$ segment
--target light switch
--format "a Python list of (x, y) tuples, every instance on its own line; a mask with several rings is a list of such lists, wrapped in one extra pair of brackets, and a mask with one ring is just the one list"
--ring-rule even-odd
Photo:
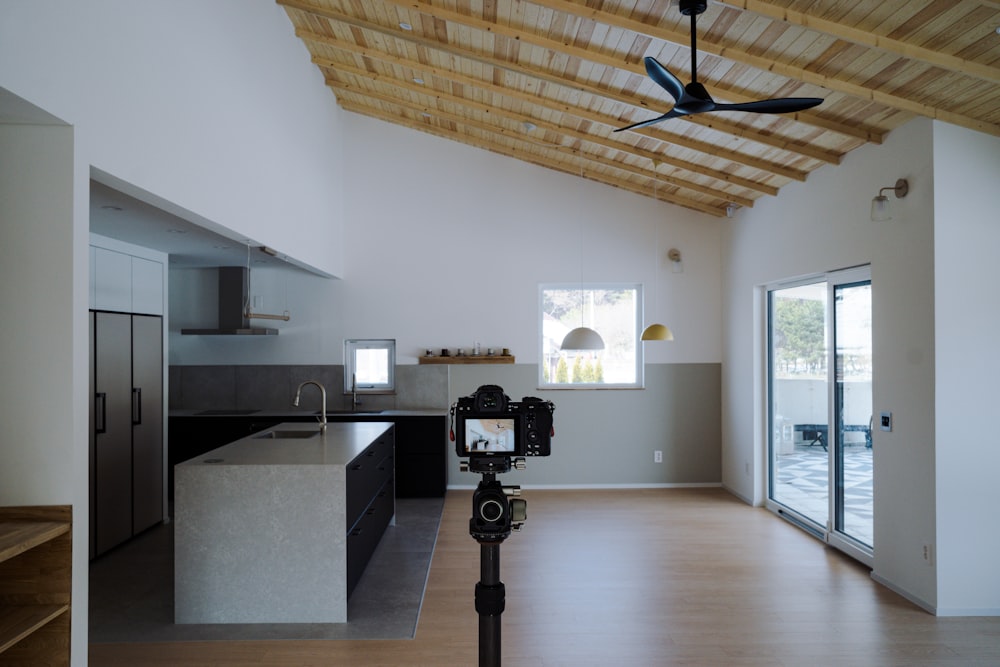
[(883, 431), (892, 432), (892, 412), (881, 412), (880, 417), (880, 429)]

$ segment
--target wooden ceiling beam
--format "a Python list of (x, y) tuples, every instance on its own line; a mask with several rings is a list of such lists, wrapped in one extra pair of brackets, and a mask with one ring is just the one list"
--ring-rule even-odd
[[(464, 58), (486, 66), (511, 72), (516, 75), (529, 76), (545, 82), (585, 93), (600, 96), (634, 106), (648, 106), (656, 101), (638, 99), (599, 88), (570, 82), (534, 68), (514, 63), (498, 62), (482, 54), (432, 40), (418, 37), (411, 33), (367, 22), (326, 9), (324, 18), (338, 21), (355, 27), (389, 36), (460, 58)], [(725, 119), (714, 114), (711, 118), (699, 116), (687, 117), (682, 120), (712, 128), (716, 131), (769, 147), (835, 165), (840, 163), (841, 155), (835, 152), (790, 140), (776, 134), (767, 134)], [(337, 48), (344, 48), (342, 40), (297, 28), (296, 34), (301, 40), (314, 42)], [(662, 126), (643, 132), (661, 141), (674, 142), (678, 136)], [(623, 123), (622, 119), (616, 118), (611, 124), (617, 127)], [(786, 177), (802, 180), (790, 175)], [(372, 54), (383, 52), (371, 51)]]
[(810, 145), (803, 145), (774, 135), (764, 138), (757, 132), (725, 119), (715, 114), (697, 114), (697, 115), (685, 117), (686, 121), (706, 127), (736, 137), (789, 152), (806, 156), (831, 165), (840, 165), (842, 157), (840, 154)]
[[(776, 74), (820, 86), (907, 112), (940, 120), (968, 128), (1000, 136), (1000, 126), (975, 119), (965, 115), (946, 111), (903, 96), (868, 87), (833, 75), (824, 75), (790, 63), (776, 61), (771, 57), (760, 56), (732, 45), (713, 41), (703, 35), (698, 38), (698, 50)], [(533, 4), (611, 26), (643, 34), (676, 44), (690, 44), (689, 32), (648, 23), (642, 20), (609, 12), (570, 0), (530, 0)], [(410, 0), (417, 8), (431, 7), (425, 0)], [(398, 0), (384, 0), (392, 3)]]
[[(505, 64), (491, 60), (481, 54), (431, 40), (416, 37), (409, 33), (352, 19), (350, 25), (400, 39), (456, 57), (471, 60), (492, 68), (505, 70), (518, 75), (528, 76), (562, 87), (619, 101), (631, 105), (647, 103), (643, 100), (638, 100), (606, 90), (593, 87), (585, 88), (560, 79), (541, 74), (532, 68), (510, 63)], [(764, 134), (716, 116), (695, 116), (683, 119), (710, 128), (716, 131), (786, 152), (834, 165), (840, 164), (841, 156), (835, 152), (789, 140), (778, 135)], [(441, 73), (442, 70), (370, 49), (330, 37), (299, 29), (295, 33), (301, 39), (318, 43), (337, 49), (349, 50), (364, 57), (376, 58), (389, 62), (407, 63), (408, 67)], [(646, 128), (637, 131), (660, 141), (685, 145), (686, 137), (668, 131), (662, 126), (654, 128)], [(594, 120), (617, 128), (623, 122), (620, 118), (594, 114)], [(577, 115), (591, 113), (577, 106), (566, 106), (567, 112)], [(799, 171), (799, 176), (790, 173), (781, 175), (798, 180), (803, 180)], [(711, 153), (719, 155), (719, 148), (713, 145)], [(450, 72), (438, 75), (450, 77), (454, 74)], [(323, 59), (314, 57), (313, 61), (318, 64)], [(518, 92), (510, 89), (503, 89), (512, 93)], [(743, 153), (731, 151), (739, 156)]]
[[(608, 56), (598, 52), (532, 33), (510, 26), (485, 20), (431, 4), (423, 0), (381, 0), (386, 3), (460, 25), (488, 33), (496, 34), (558, 53), (562, 53), (598, 64), (619, 69), (646, 77), (644, 66), (639, 63), (632, 63), (620, 57)], [(788, 118), (868, 142), (881, 143), (884, 134), (854, 125), (833, 120), (815, 112), (801, 112), (794, 114), (785, 114)], [(303, 0), (277, 0), (279, 4), (326, 18), (354, 25), (365, 23), (358, 19), (329, 8), (317, 6)], [(728, 101), (743, 102), (756, 100), (743, 93), (717, 83), (712, 89), (721, 93)], [(629, 97), (625, 102), (631, 105), (668, 110), (669, 104), (660, 99), (647, 101)], [(547, 79), (564, 86), (572, 85), (563, 79), (531, 67), (534, 76)], [(402, 30), (396, 31), (380, 25), (379, 30), (403, 39), (413, 40), (415, 36), (403, 34)], [(539, 0), (533, 4), (545, 6), (548, 1), (575, 8), (574, 4), (562, 0)], [(494, 58), (485, 61), (494, 66), (501, 66)], [(614, 93), (602, 89), (601, 95), (607, 96)], [(640, 26), (650, 27), (635, 21)]]
[[(355, 43), (324, 37), (323, 43), (334, 48), (362, 57), (381, 61), (480, 89), (499, 95), (503, 95), (538, 106), (540, 99), (537, 95), (499, 86), (490, 81), (466, 76), (456, 71), (439, 69), (406, 58), (359, 46)], [(645, 128), (636, 132), (673, 145), (705, 153), (715, 158), (728, 160), (793, 180), (805, 181), (808, 173), (766, 160), (705, 142), (691, 139), (682, 135), (673, 135)], [(581, 107), (565, 106), (557, 109), (548, 104), (542, 104), (548, 108), (615, 128), (621, 120), (616, 117), (591, 111)], [(319, 66), (334, 69), (340, 66), (337, 62), (315, 56), (311, 60)], [(452, 49), (445, 49), (445, 53), (461, 56)]]
[(989, 65), (979, 63), (883, 35), (874, 34), (869, 31), (845, 25), (804, 12), (787, 8), (765, 0), (716, 0), (722, 4), (801, 27), (821, 32), (852, 43), (881, 50), (898, 56), (919, 61), (948, 70), (959, 72), (995, 84), (1000, 83), (1000, 69)]
[[(374, 107), (353, 102), (346, 102), (341, 105), (348, 110), (420, 131), (453, 140), (541, 166), (554, 169), (574, 176), (586, 178), (608, 185), (631, 191), (644, 196), (650, 196), (647, 189), (626, 179), (612, 178), (602, 174), (592, 174), (588, 176), (585, 170), (576, 164), (552, 159), (532, 153), (520, 152), (493, 142), (486, 142), (467, 134), (461, 134), (461, 139), (455, 138), (459, 133), (443, 129), (435, 125), (410, 119), (403, 115), (393, 115)], [(693, 200), (661, 192), (654, 191), (654, 198), (718, 217), (725, 217), (725, 207), (715, 207)], [(399, 104), (394, 99), (393, 104)]]
[[(587, 133), (560, 126), (556, 130), (563, 135), (601, 145), (611, 149), (625, 151), (665, 164), (735, 186), (773, 196), (777, 195), (778, 188), (732, 174), (709, 168), (695, 163)], [(338, 74), (345, 72), (366, 81), (387, 80), (394, 86), (414, 93), (439, 99), (485, 113), (493, 113), (495, 108), (464, 97), (457, 97), (429, 87), (402, 81), (393, 77), (380, 77), (370, 72), (353, 67), (341, 65), (337, 69)], [(540, 100), (533, 103), (544, 107), (545, 103)]]
[[(468, 125), (485, 132), (492, 132), (517, 141), (554, 150), (565, 151), (584, 158), (596, 164), (622, 171), (660, 182), (744, 207), (753, 207), (754, 200), (678, 178), (659, 174), (657, 170), (659, 163), (653, 161), (651, 170), (608, 159), (588, 151), (560, 145), (553, 146), (537, 141), (525, 136), (518, 130), (513, 130), (499, 122), (492, 124), (483, 123), (464, 117), (444, 112), (437, 108), (429, 106), (414, 106), (397, 97), (339, 85), (335, 82), (328, 80), (328, 84), (336, 91), (409, 109), (417, 113), (443, 119), (458, 124)], [(519, 125), (527, 118), (523, 116), (503, 116), (495, 112), (490, 114), (490, 118), (505, 118), (508, 123)], [(539, 129), (558, 132), (562, 129), (532, 118), (531, 122), (535, 123)]]
[[(629, 62), (619, 57), (610, 57), (590, 49), (579, 47), (509, 26), (466, 15), (432, 4), (427, 0), (381, 0), (386, 3), (418, 11), (453, 23), (507, 36), (513, 39), (592, 62), (634, 73), (644, 77), (648, 76), (643, 64)], [(532, 4), (584, 18), (590, 18), (602, 24), (656, 37), (678, 44), (677, 35), (682, 35), (681, 44), (689, 44), (689, 38), (686, 33), (655, 27), (636, 20), (580, 5), (568, 0), (532, 0)], [(882, 134), (829, 118), (818, 112), (805, 111), (784, 116), (804, 123), (870, 142), (881, 143)], [(758, 99), (715, 81), (712, 90), (721, 94), (727, 101), (736, 102), (756, 101)], [(673, 36), (673, 40), (650, 33), (651, 28)], [(666, 111), (669, 107), (658, 101), (657, 105)]]

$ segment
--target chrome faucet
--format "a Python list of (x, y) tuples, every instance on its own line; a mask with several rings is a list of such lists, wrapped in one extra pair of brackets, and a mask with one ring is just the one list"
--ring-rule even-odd
[(321, 398), (322, 402), (321, 407), (320, 431), (325, 432), (327, 425), (326, 402), (327, 404), (325, 387), (317, 381), (313, 380), (308, 380), (301, 383), (297, 389), (292, 403), (294, 407), (298, 407), (300, 402), (300, 395), (303, 387), (309, 384), (317, 386), (321, 393)]
[(352, 411), (356, 411), (357, 407), (361, 405), (361, 401), (358, 399), (356, 374), (352, 374)]

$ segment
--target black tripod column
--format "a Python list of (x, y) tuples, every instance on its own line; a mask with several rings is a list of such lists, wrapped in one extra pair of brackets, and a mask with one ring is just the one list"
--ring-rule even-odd
[(500, 580), (500, 543), (481, 543), (481, 577), (475, 588), (475, 606), (479, 616), (479, 667), (501, 667), (501, 616), (505, 607), (505, 586)]

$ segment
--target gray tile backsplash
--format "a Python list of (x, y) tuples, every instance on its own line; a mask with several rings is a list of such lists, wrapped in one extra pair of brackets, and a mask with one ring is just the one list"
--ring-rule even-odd
[[(306, 380), (318, 380), (327, 391), (327, 409), (332, 410), (350, 410), (351, 396), (344, 393), (343, 365), (221, 365), (217, 366), (171, 366), (169, 370), (170, 390), (169, 403), (170, 409), (187, 410), (229, 409), (294, 410), (291, 404), (298, 384)], [(396, 393), (389, 395), (362, 395), (360, 410), (387, 410), (446, 409), (448, 405), (448, 370), (446, 366), (396, 366)], [(314, 387), (305, 387), (302, 392), (299, 409), (306, 411), (318, 410), (320, 406), (319, 390)]]

